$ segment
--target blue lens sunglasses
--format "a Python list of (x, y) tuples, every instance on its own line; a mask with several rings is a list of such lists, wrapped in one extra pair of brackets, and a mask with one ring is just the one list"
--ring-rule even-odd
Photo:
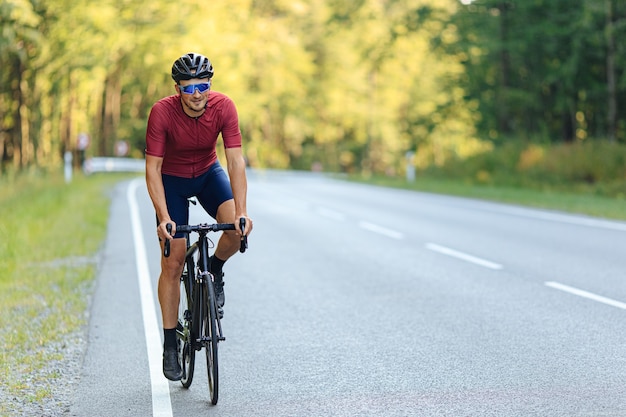
[(207, 83), (203, 83), (193, 84), (185, 86), (179, 85), (179, 88), (182, 93), (191, 95), (194, 94), (196, 89), (201, 93), (203, 93), (208, 90), (210, 89), (211, 83), (209, 82), (205, 82)]

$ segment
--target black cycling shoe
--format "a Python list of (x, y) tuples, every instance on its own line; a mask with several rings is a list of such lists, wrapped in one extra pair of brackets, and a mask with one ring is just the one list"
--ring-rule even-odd
[(225, 303), (224, 285), (223, 278), (224, 274), (221, 273), (218, 278), (218, 274), (214, 275), (214, 283), (215, 295), (217, 306), (217, 312), (220, 319), (222, 319), (224, 315), (223, 307)]
[(220, 309), (223, 307), (225, 303), (224, 286), (223, 278), (224, 276), (224, 272), (219, 275), (215, 274), (214, 277), (214, 282), (215, 294), (217, 305)]
[(183, 372), (178, 360), (178, 353), (177, 348), (165, 348), (163, 354), (163, 373), (166, 378), (173, 381), (180, 381), (183, 375)]

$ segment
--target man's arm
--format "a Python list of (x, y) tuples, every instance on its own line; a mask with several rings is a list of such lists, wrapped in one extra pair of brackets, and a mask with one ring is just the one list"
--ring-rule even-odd
[(248, 217), (247, 212), (247, 189), (246, 166), (241, 147), (235, 147), (233, 148), (226, 148), (225, 152), (227, 163), (227, 167), (229, 175), (235, 203), (235, 218), (238, 219), (242, 217), (247, 218), (247, 224), (245, 232), (247, 236), (252, 229), (252, 223)]
[(163, 158), (154, 156), (146, 155), (146, 182), (148, 191), (160, 223), (158, 232), (159, 237), (172, 238), (172, 236), (168, 234), (165, 228), (165, 223), (173, 223), (169, 215), (167, 207), (161, 173)]

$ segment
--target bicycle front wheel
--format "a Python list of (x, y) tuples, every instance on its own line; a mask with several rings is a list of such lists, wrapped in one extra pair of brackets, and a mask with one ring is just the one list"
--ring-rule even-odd
[(213, 284), (210, 280), (204, 287), (205, 301), (204, 305), (208, 307), (204, 322), (203, 328), (207, 343), (205, 347), (208, 377), (208, 383), (211, 402), (215, 406), (218, 401), (219, 383), (218, 360), (218, 344), (219, 338), (217, 321), (218, 319)]
[(195, 349), (194, 345), (195, 335), (192, 324), (192, 307), (193, 301), (192, 296), (192, 292), (194, 277), (194, 264), (193, 259), (188, 258), (185, 263), (180, 285), (180, 296), (178, 317), (177, 332), (179, 343), (179, 358), (183, 371), (181, 382), (184, 388), (189, 388), (193, 380), (195, 361)]

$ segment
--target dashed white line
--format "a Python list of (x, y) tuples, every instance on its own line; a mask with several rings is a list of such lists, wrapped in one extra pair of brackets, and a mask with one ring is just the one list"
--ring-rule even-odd
[(144, 182), (140, 178), (131, 182), (127, 190), (127, 198), (130, 210), (134, 243), (136, 254), (136, 265), (140, 291), (144, 330), (148, 356), (152, 396), (152, 404), (153, 416), (166, 417), (172, 417), (172, 411), (169, 384), (162, 374), (162, 357), (160, 331), (157, 319), (149, 270), (138, 207), (135, 196), (137, 188)]
[(404, 235), (400, 232), (381, 226), (372, 223), (361, 221), (358, 226), (369, 231), (383, 235), (391, 238), (399, 240), (403, 239)]
[(491, 269), (497, 270), (502, 269), (502, 265), (465, 253), (456, 250), (432, 243), (425, 244), (427, 249), (446, 255), (453, 257), (472, 263)]
[(618, 301), (602, 296), (594, 294), (590, 292), (556, 282), (552, 281), (547, 281), (545, 285), (552, 288), (562, 291), (585, 298), (598, 302), (624, 310), (626, 310), (626, 303)]
[(345, 218), (344, 214), (341, 213), (333, 210), (322, 207), (318, 207), (320, 208), (317, 208), (317, 213), (323, 217), (329, 218), (330, 219), (339, 221), (343, 221)]

